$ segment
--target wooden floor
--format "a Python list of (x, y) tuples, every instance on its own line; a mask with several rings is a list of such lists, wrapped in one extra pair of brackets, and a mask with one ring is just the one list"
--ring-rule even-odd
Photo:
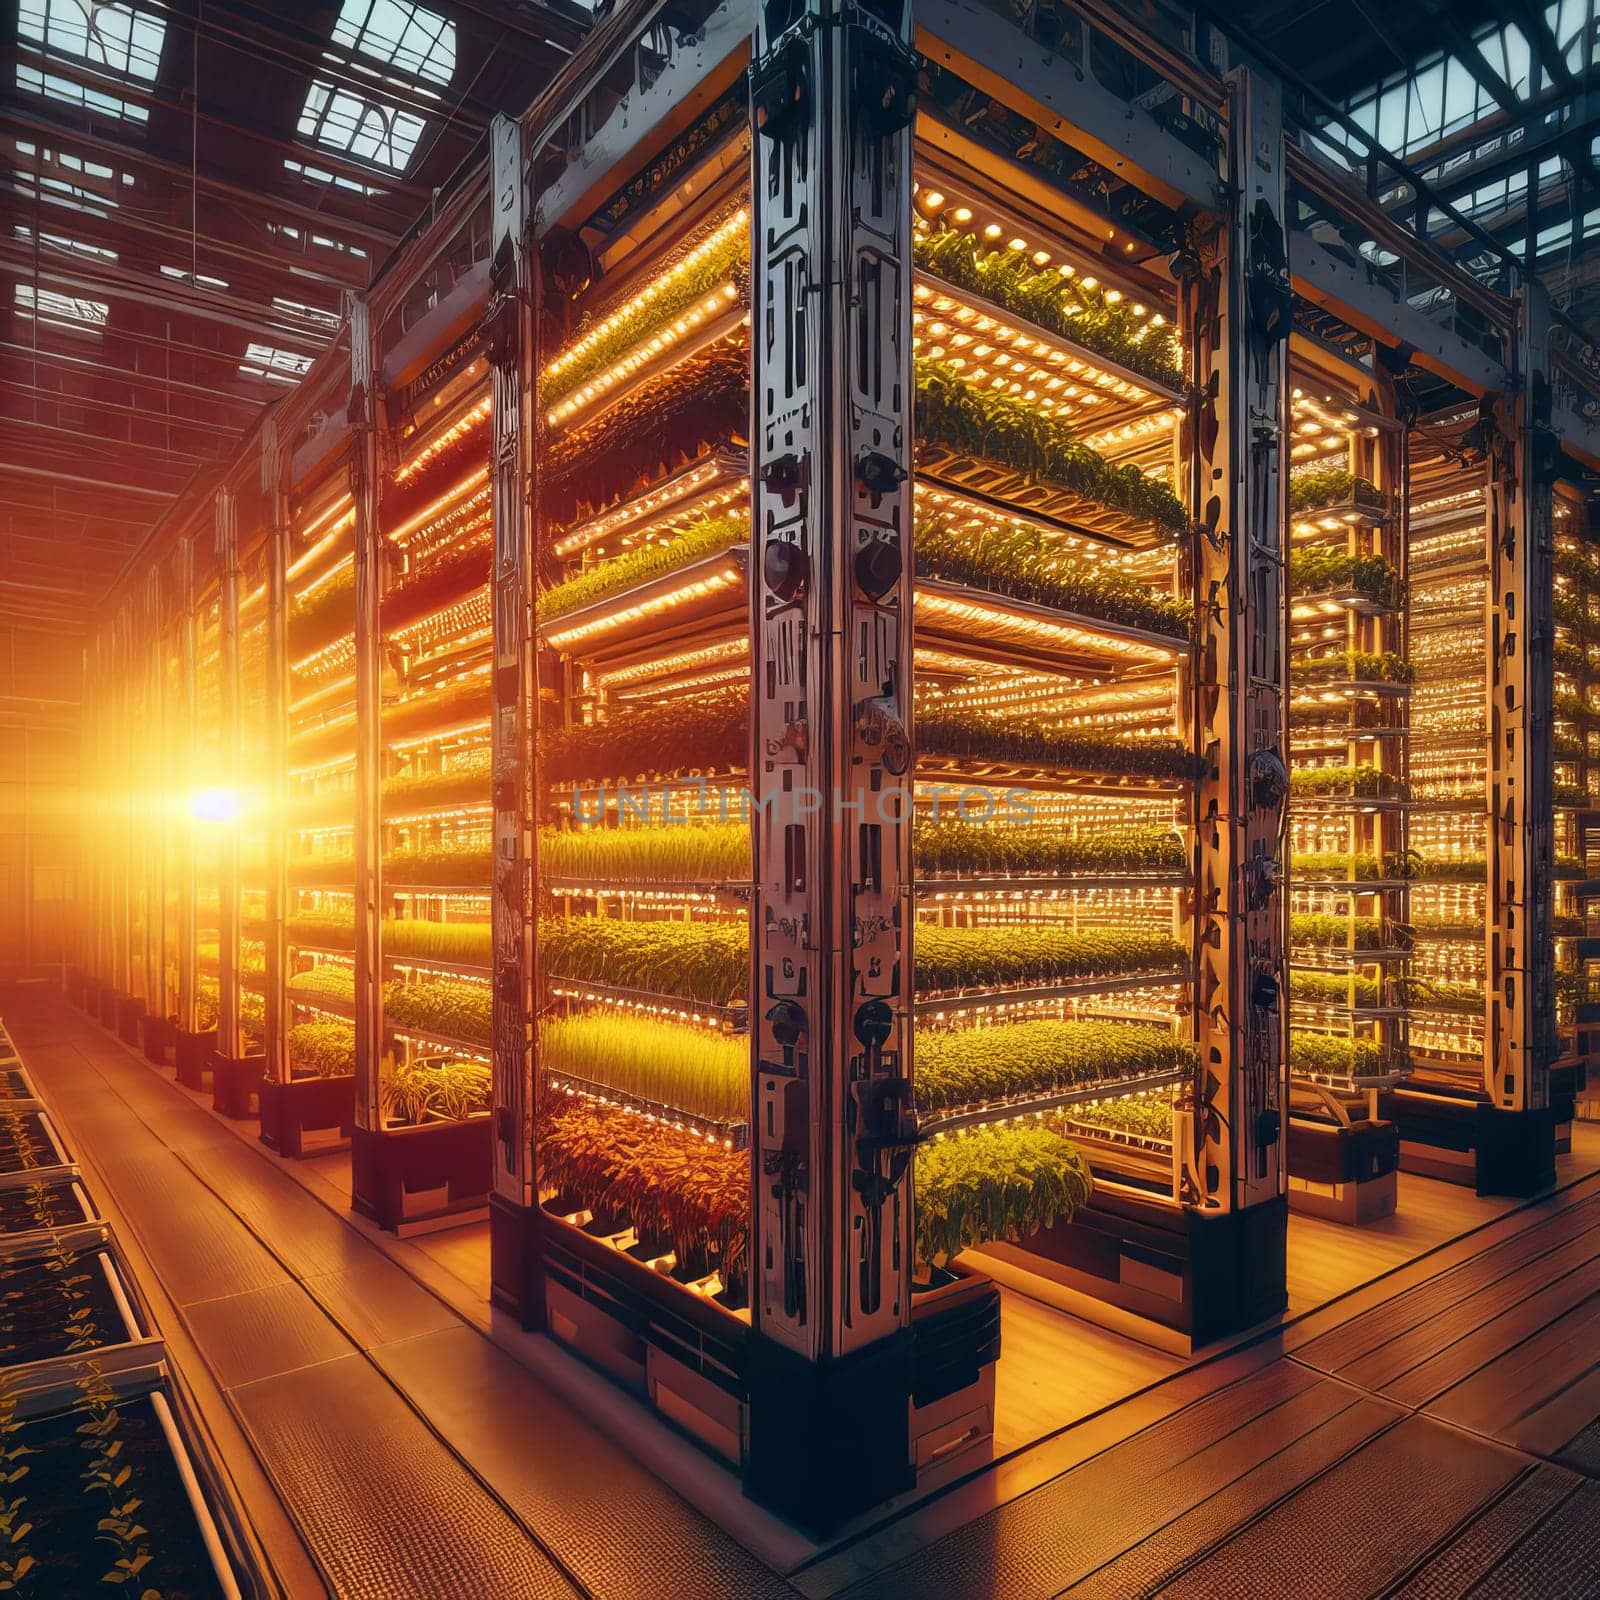
[[(997, 1370), (996, 1449), (1006, 1456), (1156, 1384), (1205, 1357), (1183, 1358), (1094, 1325), (1009, 1288), (1002, 1288), (1002, 1359)], [(1290, 1213), (1287, 1270), (1291, 1317), (1314, 1310), (1506, 1214), (1516, 1202), (1477, 1196), (1472, 1190), (1433, 1179), (1400, 1174), (1397, 1212), (1389, 1218), (1358, 1228)], [(1577, 1124), (1573, 1154), (1557, 1161), (1561, 1182), (1600, 1169), (1600, 1124)]]
[[(348, 1217), (348, 1158), (285, 1164), (259, 1147), (252, 1124), (229, 1124), (60, 1002), (35, 999), (7, 1014), (51, 1106), (121, 1212), (117, 1227), (137, 1243), (162, 1330), (255, 1459), (255, 1470), (339, 1594), (454, 1597), (490, 1592), (461, 1568), (504, 1574), (512, 1592), (703, 1599), (803, 1593), (811, 1600), (1161, 1594), (1277, 1597), (1595, 1595), (1600, 1513), (1600, 1305), (1600, 1126), (1579, 1125), (1555, 1195), (1519, 1207), (1428, 1180), (1402, 1179), (1399, 1216), (1362, 1231), (1295, 1216), (1290, 1237), (1291, 1321), (1266, 1338), (1181, 1361), (1006, 1291), (1000, 1389), (1002, 1459), (931, 1500), (887, 1509), (819, 1548), (742, 1500), (735, 1480), (547, 1342), (510, 1327), (487, 1306), (487, 1235), (481, 1223), (397, 1242)], [(432, 1504), (430, 1542), (418, 1549), (384, 1508)]]

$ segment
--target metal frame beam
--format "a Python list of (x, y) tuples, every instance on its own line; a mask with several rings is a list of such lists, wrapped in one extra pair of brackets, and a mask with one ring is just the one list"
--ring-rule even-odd
[(489, 305), (485, 317), (492, 381), (491, 461), (493, 556), (491, 571), (493, 882), (491, 907), (493, 1159), (491, 1181), (491, 1297), (532, 1329), (545, 1324), (537, 1211), (535, 1032), (539, 986), (534, 892), (537, 872), (537, 800), (534, 756), (539, 718), (533, 612), (536, 564), (533, 539), (537, 479), (530, 469), (535, 438), (533, 278), (529, 256), (529, 196), (522, 124), (497, 117), (490, 134), (492, 226)]
[(1227, 182), (1233, 199), (1219, 240), (1201, 235), (1183, 263), (1182, 298), (1199, 409), (1192, 582), (1199, 601), (1200, 629), (1191, 684), (1190, 738), (1203, 766), (1196, 798), (1198, 861), (1193, 937), (1197, 964), (1194, 1023), (1200, 1055), (1199, 1076), (1182, 1132), (1191, 1202), (1206, 1210), (1233, 1215), (1261, 1206), (1287, 1207), (1287, 895), (1283, 886), (1288, 767), (1287, 459), (1290, 284), (1284, 227), (1287, 198), (1285, 147), (1278, 87), (1246, 67), (1231, 74)]
[(1486, 1090), (1494, 1107), (1509, 1112), (1543, 1111), (1549, 1104), (1549, 1067), (1556, 1055), (1552, 897), (1554, 869), (1554, 763), (1549, 733), (1553, 711), (1553, 464), (1547, 429), (1549, 318), (1543, 292), (1532, 284), (1520, 296), (1514, 381), (1498, 404), (1489, 465), (1488, 704), (1488, 842)]
[[(217, 490), (215, 500), (216, 555), (219, 585), (219, 704), (223, 769), (228, 789), (236, 799), (241, 792), (242, 744), (240, 716), (239, 575), (236, 503), (232, 491), (225, 486)], [(240, 849), (237, 819), (219, 824), (218, 907), (218, 974), (219, 996), (216, 1052), (223, 1059), (232, 1060), (242, 1055), (239, 999), (240, 939)]]
[(880, 13), (813, 0), (790, 15), (761, 10), (752, 78), (752, 293), (753, 367), (751, 611), (755, 903), (752, 930), (752, 1182), (749, 1490), (801, 1524), (823, 1529), (911, 1485), (909, 1419), (912, 1202), (910, 831), (912, 431), (911, 315), (913, 57), (908, 0), (885, 22)]
[(264, 721), (265, 803), (264, 1051), (263, 1078), (274, 1083), (286, 1083), (291, 1075), (287, 1047), (286, 937), (289, 890), (287, 873), (288, 629), (289, 603), (287, 573), (291, 535), (286, 476), (287, 455), (279, 436), (276, 411), (270, 411), (264, 419), (260, 442), (261, 487), (266, 513), (266, 580)]
[(922, 54), (1016, 111), (1035, 119), (1043, 129), (1180, 214), (1221, 211), (1225, 201), (1214, 167), (1205, 157), (1167, 132), (1148, 113), (1101, 86), (1083, 63), (1063, 62), (981, 0), (915, 0), (916, 46)]
[(354, 297), (350, 309), (350, 471), (355, 513), (354, 554), (355, 739), (354, 820), (354, 958), (356, 1057), (355, 1114), (357, 1129), (374, 1130), (381, 1128), (380, 1067), (385, 1042), (383, 1021), (381, 779), (382, 775), (381, 600), (385, 576), (384, 543), (379, 525), (379, 458), (376, 341), (365, 297)]

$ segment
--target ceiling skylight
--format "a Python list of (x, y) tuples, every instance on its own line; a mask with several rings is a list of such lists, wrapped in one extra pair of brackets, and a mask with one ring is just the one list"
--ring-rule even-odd
[(455, 22), (405, 0), (344, 0), (331, 42), (356, 54), (365, 55), (409, 77), (439, 85), (449, 84), (455, 69)]
[(173, 280), (192, 284), (199, 287), (218, 290), (226, 290), (230, 287), (228, 282), (217, 277), (170, 265), (161, 265), (158, 270), (162, 276)]
[(42, 322), (66, 323), (98, 330), (106, 324), (110, 308), (105, 302), (63, 295), (47, 289), (38, 289), (31, 283), (15, 283), (13, 302), (17, 314), (37, 318)]
[[(38, 239), (40, 245), (92, 259), (112, 263), (118, 262), (118, 254), (115, 250), (50, 232), (39, 232)], [(14, 224), (13, 233), (16, 238), (31, 244), (34, 238), (33, 230), (25, 224)]]
[(323, 79), (314, 79), (296, 128), (300, 135), (339, 152), (398, 174), (405, 171), (425, 125), (422, 117), (356, 93)]
[(165, 19), (110, 0), (19, 0), (18, 36), (48, 62), (50, 57), (69, 57), (108, 80), (104, 91), (44, 70), (41, 66), (18, 63), (16, 81), (19, 89), (137, 122), (148, 122), (148, 111), (111, 92), (117, 82), (153, 83), (158, 74), (165, 31)]
[(247, 347), (244, 360), (237, 368), (241, 374), (266, 378), (284, 382), (294, 382), (308, 370), (312, 363), (311, 357), (252, 341)]

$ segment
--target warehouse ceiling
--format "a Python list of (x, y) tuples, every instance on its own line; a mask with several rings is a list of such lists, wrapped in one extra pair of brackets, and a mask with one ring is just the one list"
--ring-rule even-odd
[[(187, 486), (214, 473), (258, 408), (291, 385), (332, 333), (344, 291), (357, 289), (480, 142), (493, 112), (525, 110), (583, 35), (591, 16), (580, 0), (0, 0), (0, 24), (15, 47), (5, 69), (0, 148), (10, 200), (0, 232), (0, 386), (0, 622), (81, 627), (135, 546)], [(1594, 0), (1421, 0), (1401, 7), (1371, 0), (1202, 0), (1197, 12), (1370, 123), (1379, 140), (1417, 163), (1452, 201), (1519, 253), (1531, 245), (1559, 303), (1585, 319), (1600, 311), (1600, 176), (1593, 159)], [(1190, 13), (1163, 0), (1142, 0), (1182, 30)]]
[(321, 5), (230, 0), (0, 0), (0, 31), (13, 43), (0, 116), (0, 153), (7, 196), (0, 236), (4, 331), (0, 344), (0, 620), (81, 626), (136, 544), (190, 481), (214, 471), (262, 404), (282, 394), (332, 334), (345, 291), (359, 288), (451, 175), (476, 149), (495, 111), (521, 112), (545, 86), (590, 24), (587, 9), (571, 0), (329, 0)]

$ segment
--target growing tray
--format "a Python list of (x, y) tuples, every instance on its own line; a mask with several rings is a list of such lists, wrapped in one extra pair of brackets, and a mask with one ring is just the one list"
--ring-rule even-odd
[(0, 1265), (0, 1368), (76, 1356), (134, 1341), (140, 1335), (109, 1254), (104, 1249), (80, 1252), (57, 1249), (29, 1260)]
[(0, 1110), (0, 1174), (24, 1172), (36, 1169), (44, 1170), (65, 1165), (65, 1157), (59, 1141), (55, 1136), (47, 1114), (41, 1110)]
[(117, 1402), (108, 1387), (87, 1383), (69, 1409), (7, 1427), (4, 1449), (26, 1451), (26, 1475), (8, 1487), (8, 1497), (21, 1500), (11, 1539), (0, 1556), (12, 1569), (27, 1561), (19, 1592), (62, 1597), (90, 1593), (178, 1596), (222, 1596), (235, 1600), (240, 1593), (164, 1399), (154, 1394)]

